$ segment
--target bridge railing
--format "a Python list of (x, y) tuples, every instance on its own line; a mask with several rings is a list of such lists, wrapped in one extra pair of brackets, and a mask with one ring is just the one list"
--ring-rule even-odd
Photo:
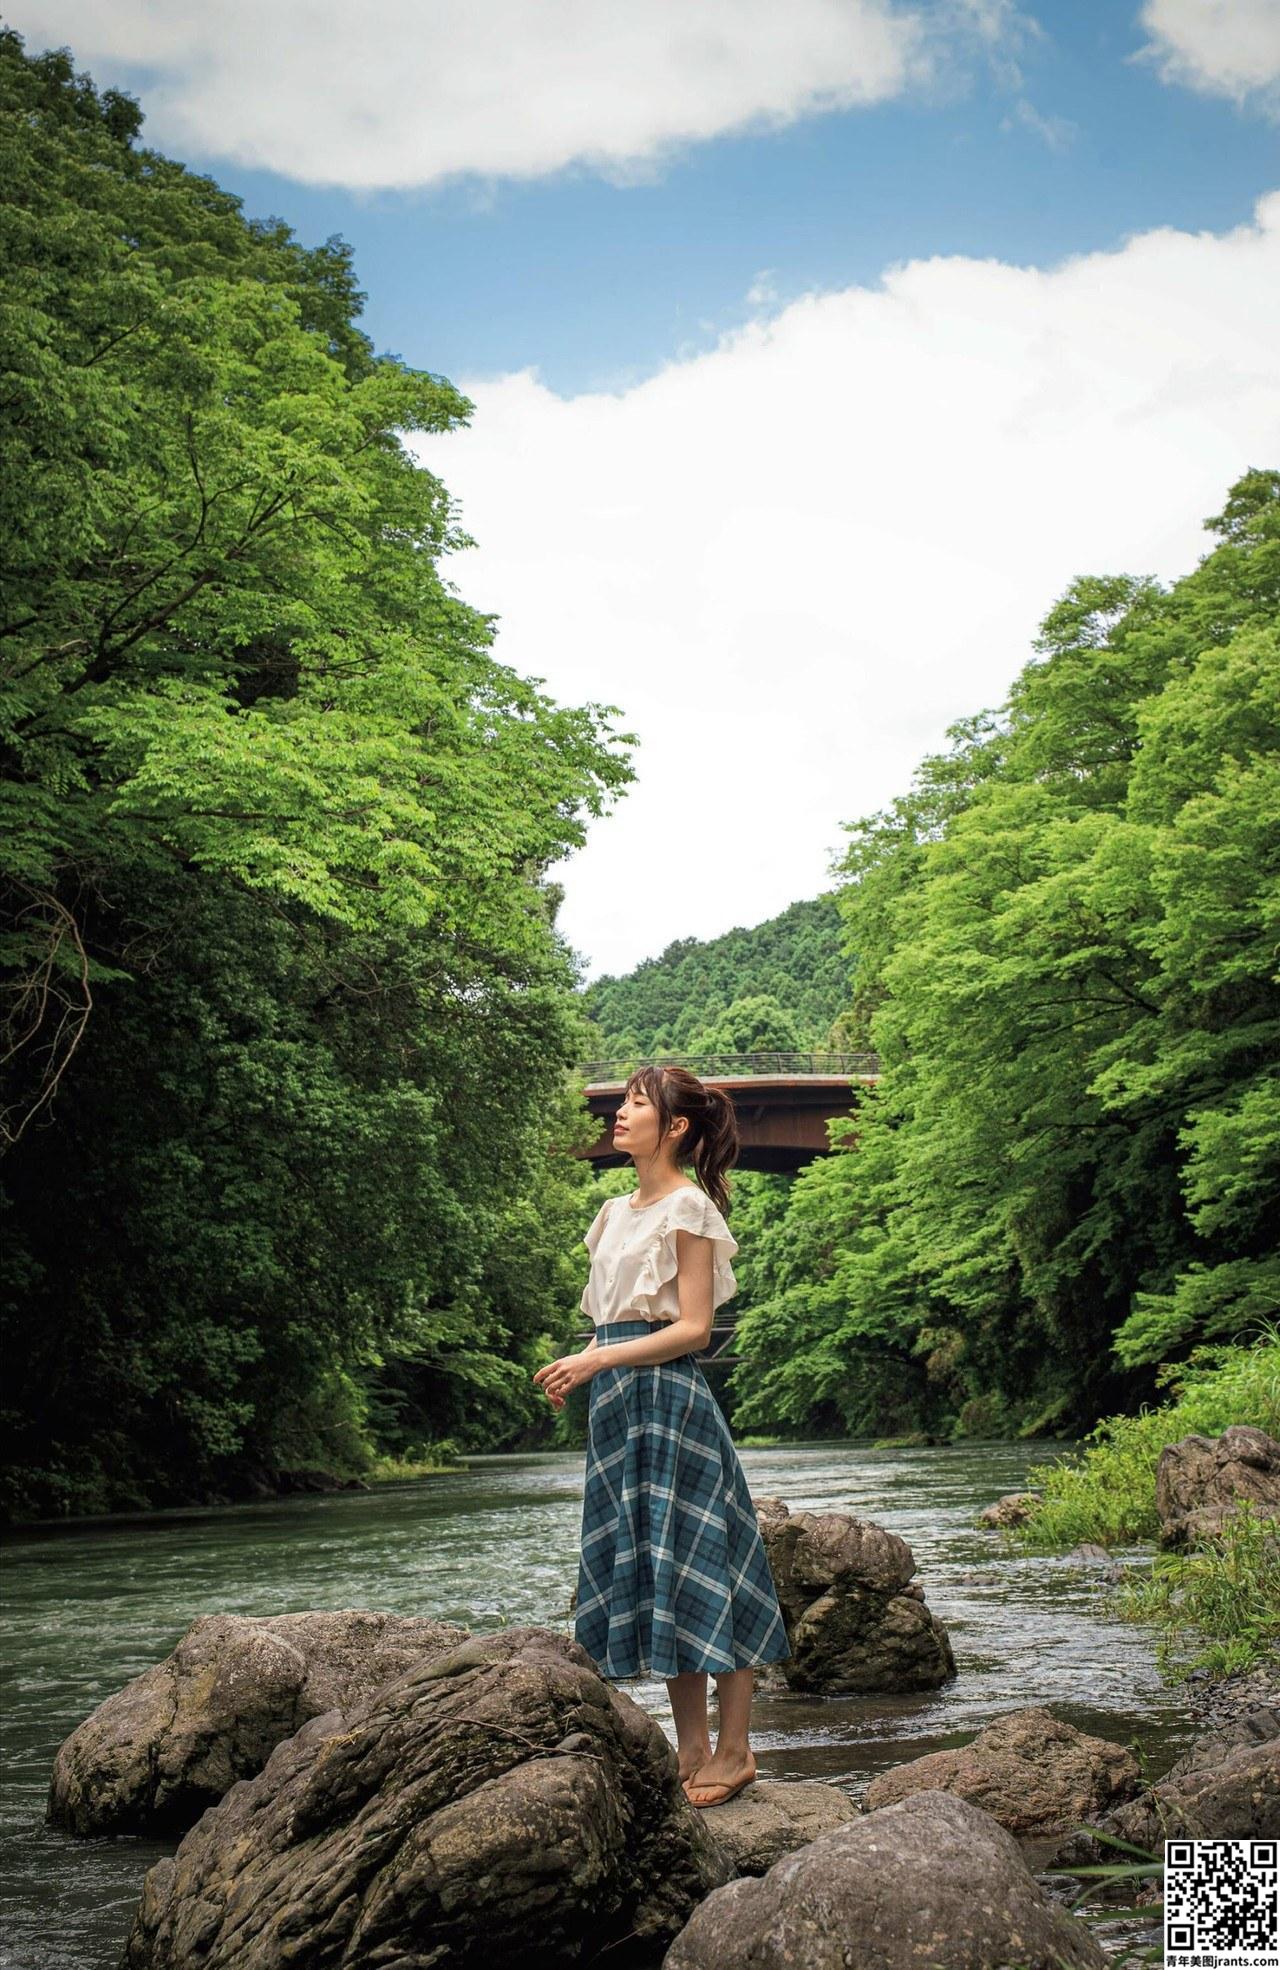
[(741, 1053), (657, 1053), (623, 1058), (587, 1060), (578, 1067), (588, 1084), (624, 1083), (635, 1068), (646, 1065), (682, 1065), (703, 1079), (811, 1074), (825, 1076), (854, 1078), (879, 1074), (879, 1059), (873, 1052), (780, 1050), (765, 1050)]

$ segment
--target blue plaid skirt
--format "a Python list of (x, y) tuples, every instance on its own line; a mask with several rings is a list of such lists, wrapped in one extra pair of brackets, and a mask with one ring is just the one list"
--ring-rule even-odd
[[(722, 1672), (784, 1659), (791, 1651), (745, 1475), (724, 1419), (695, 1356), (686, 1354), (664, 1363), (599, 1370), (590, 1381), (588, 1439), (575, 1635), (606, 1678), (665, 1677), (691, 1671)], [(650, 1323), (639, 1319), (606, 1323), (596, 1330), (601, 1348), (652, 1332)]]

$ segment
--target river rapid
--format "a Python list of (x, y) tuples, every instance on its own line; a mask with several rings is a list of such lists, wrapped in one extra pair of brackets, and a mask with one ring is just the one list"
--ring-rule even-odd
[[(5, 1538), (0, 1821), (0, 1964), (16, 1970), (115, 1970), (146, 1868), (177, 1844), (131, 1837), (79, 1841), (42, 1824), (48, 1781), (57, 1746), (102, 1699), (168, 1652), (198, 1613), (268, 1615), (303, 1609), (369, 1608), (450, 1620), (479, 1632), (515, 1623), (544, 1623), (571, 1634), (583, 1473), (582, 1452), (473, 1457), (459, 1470), (375, 1489), (14, 1531)], [(753, 1496), (778, 1495), (794, 1510), (847, 1510), (896, 1531), (911, 1546), (928, 1604), (949, 1628), (958, 1678), (935, 1692), (887, 1697), (756, 1696), (752, 1735), (761, 1777), (834, 1781), (856, 1797), (886, 1767), (963, 1742), (1005, 1712), (1039, 1703), (1081, 1730), (1141, 1745), (1158, 1774), (1195, 1736), (1186, 1698), (1159, 1678), (1149, 1630), (1110, 1617), (1107, 1587), (1097, 1571), (1057, 1556), (1005, 1557), (1000, 1534), (976, 1529), (973, 1516), (1001, 1493), (1036, 1483), (1036, 1470), (1071, 1446), (996, 1442), (892, 1450), (826, 1442), (741, 1451)], [(623, 1685), (675, 1738), (663, 1683)]]

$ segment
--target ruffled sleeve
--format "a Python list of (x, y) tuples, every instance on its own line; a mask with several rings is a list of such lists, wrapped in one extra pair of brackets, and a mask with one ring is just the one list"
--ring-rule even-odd
[(590, 1254), (594, 1256), (603, 1228), (609, 1204), (612, 1200), (607, 1198), (601, 1206), (591, 1224), (584, 1235), (582, 1242), (586, 1245)]
[[(610, 1199), (605, 1199), (582, 1239), (592, 1257), (593, 1267), (595, 1255), (604, 1227)], [(598, 1317), (593, 1274), (590, 1270), (580, 1298), (580, 1311), (596, 1324)]]
[(673, 1318), (678, 1311), (678, 1259), (676, 1231), (683, 1229), (712, 1240), (714, 1246), (712, 1303), (713, 1311), (735, 1295), (739, 1288), (729, 1260), (740, 1249), (725, 1220), (706, 1193), (690, 1184), (672, 1193), (668, 1208), (660, 1213), (660, 1225), (656, 1225), (637, 1284), (639, 1296), (648, 1301), (654, 1311)]

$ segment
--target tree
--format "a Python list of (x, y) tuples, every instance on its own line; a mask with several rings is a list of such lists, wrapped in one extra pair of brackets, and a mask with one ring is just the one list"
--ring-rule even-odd
[(800, 1030), (795, 1016), (770, 993), (755, 993), (734, 999), (712, 1024), (702, 1030), (691, 1043), (693, 1052), (736, 1054), (780, 1050), (797, 1050), (800, 1046)]
[[(840, 898), (848, 947), (857, 952), (849, 1028), (878, 1049), (885, 1079), (859, 1110), (859, 1146), (829, 1186), (831, 1287), (809, 1293), (809, 1314), (790, 1337), (766, 1300), (744, 1325), (737, 1382), (745, 1416), (764, 1423), (770, 1403), (795, 1422), (805, 1383), (838, 1391), (840, 1366), (891, 1317), (940, 1370), (957, 1409), (994, 1404), (1023, 1428), (1087, 1426), (1098, 1413), (1150, 1394), (1154, 1367), (1205, 1340), (1238, 1338), (1280, 1301), (1275, 1226), (1280, 1219), (1280, 1117), (1274, 1069), (1280, 1025), (1274, 945), (1280, 883), (1276, 760), (1280, 735), (1280, 473), (1246, 473), (1211, 526), (1220, 544), (1171, 591), (1128, 577), (1078, 580), (1045, 619), (1036, 659), (1021, 672), (1003, 709), (955, 727), (950, 751), (925, 762), (909, 795), (852, 829)], [(845, 1422), (865, 1414), (865, 1401), (836, 1393)]]
[[(8, 31), (0, 35), (0, 236), (5, 268), (0, 660), (0, 977), (6, 1054), (3, 1312), (10, 1511), (64, 1511), (223, 1495), (302, 1463), (357, 1470), (407, 1407), (482, 1442), (527, 1426), (529, 1358), (573, 1319), (572, 1253), (590, 1174), (564, 1155), (567, 1073), (584, 1044), (573, 961), (554, 925), (559, 890), (544, 877), (631, 777), (609, 706), (560, 707), (493, 657), (493, 624), (457, 599), (438, 564), (462, 542), (443, 485), (414, 461), (405, 439), (456, 424), (470, 408), (446, 380), (378, 355), (357, 325), (361, 301), (343, 242), (306, 250), (280, 222), (252, 223), (217, 185), (140, 145), (138, 106), (77, 76), (66, 54), (29, 60)], [(502, 1255), (514, 1238), (528, 1261), (519, 1292)]]
[(470, 408), (446, 381), (376, 354), (353, 324), (361, 302), (341, 243), (307, 253), (282, 226), (247, 223), (228, 193), (135, 143), (140, 115), (122, 96), (95, 94), (61, 54), (30, 62), (10, 31), (0, 36), (0, 240), (7, 274), (6, 471), (0, 514), (0, 577), (3, 581), (4, 941), (10, 1045), (20, 1068), (6, 1112), (10, 1141), (48, 1101), (100, 985), (127, 973), (117, 953), (87, 947), (84, 902), (122, 860), (157, 873), (175, 860), (352, 930), (431, 929), (520, 962), (546, 939), (546, 915), (528, 880), (574, 844), (628, 771), (601, 734), (602, 707), (559, 708), (491, 656), (492, 627), (440, 580), (439, 555), (462, 544), (443, 487), (406, 450), (405, 435), (451, 428)]

